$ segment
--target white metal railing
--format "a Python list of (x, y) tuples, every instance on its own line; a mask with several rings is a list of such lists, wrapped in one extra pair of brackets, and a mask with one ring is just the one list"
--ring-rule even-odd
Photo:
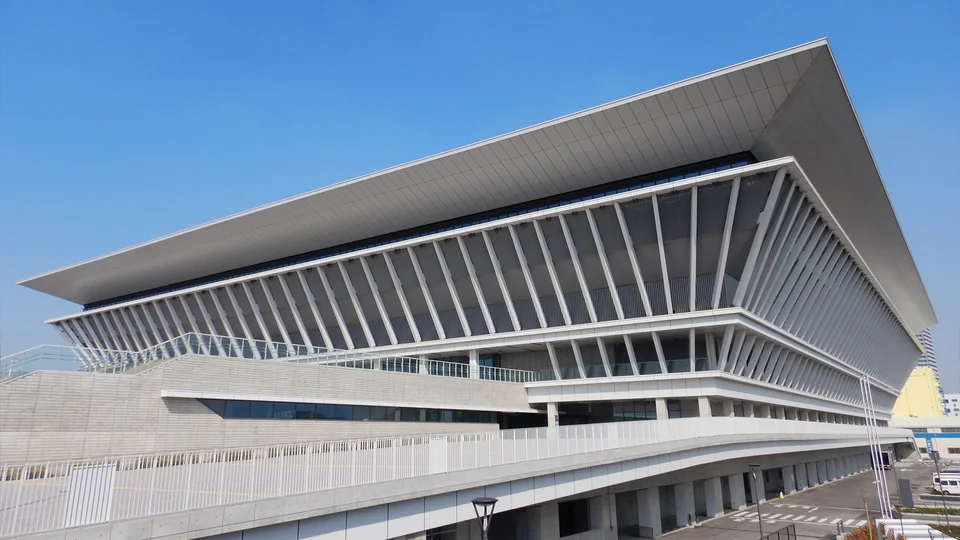
[(350, 351), (284, 344), (259, 340), (248, 340), (204, 334), (188, 333), (168, 341), (137, 351), (44, 345), (0, 358), (0, 381), (21, 376), (41, 369), (122, 373), (134, 370), (156, 360), (170, 359), (189, 354), (217, 356), (230, 358), (292, 362), (446, 376), (513, 382), (532, 382), (540, 379), (540, 375), (531, 371), (472, 365), (460, 363), (378, 354), (361, 351)]
[[(148, 455), (6, 465), (0, 465), (0, 537), (53, 530), (76, 525), (149, 516), (192, 509), (473, 469), (673, 441), (709, 438), (733, 434), (761, 434), (767, 436), (819, 435), (867, 441), (866, 427), (763, 418), (713, 417), (580, 425), (447, 435), (422, 435), (347, 441), (306, 443), (232, 449), (157, 453)], [(881, 428), (882, 435), (910, 436), (907, 431)]]

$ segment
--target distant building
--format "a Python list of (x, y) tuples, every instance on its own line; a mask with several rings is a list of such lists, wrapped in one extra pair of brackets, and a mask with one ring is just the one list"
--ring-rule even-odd
[(939, 383), (939, 373), (934, 346), (930, 329), (926, 329), (917, 336), (919, 342), (925, 351), (921, 356), (916, 367), (928, 367), (933, 370)]
[(943, 402), (944, 414), (945, 416), (960, 417), (960, 393), (943, 394)]
[(895, 404), (892, 413), (894, 418), (905, 418), (909, 417), (922, 418), (932, 418), (944, 416), (944, 400), (941, 395), (936, 372), (931, 367), (917, 367), (912, 371)]

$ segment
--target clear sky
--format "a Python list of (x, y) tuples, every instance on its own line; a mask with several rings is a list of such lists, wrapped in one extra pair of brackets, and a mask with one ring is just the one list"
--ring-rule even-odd
[(821, 37), (828, 37), (940, 322), (933, 332), (945, 389), (960, 392), (960, 175), (956, 162), (960, 149), (960, 2), (622, 2), (359, 2), (0, 0), (0, 345), (4, 354), (60, 339), (42, 320), (79, 310), (77, 306), (14, 285), (17, 280), (272, 201), (505, 132)]

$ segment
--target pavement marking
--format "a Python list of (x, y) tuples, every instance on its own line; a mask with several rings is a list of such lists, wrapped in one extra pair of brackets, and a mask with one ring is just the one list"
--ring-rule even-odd
[(810, 509), (808, 510), (811, 512), (815, 511), (819, 509), (819, 507), (812, 507), (814, 508), (806, 507)]
[(780, 518), (780, 519), (785, 521), (791, 519), (789, 518), (795, 517), (791, 514), (787, 515), (785, 515)]
[(789, 508), (797, 508), (797, 505), (789, 505)]
[(860, 527), (864, 526), (867, 522), (866, 520), (860, 520), (856, 525), (856, 527)]
[(809, 522), (818, 519), (817, 516), (812, 516), (805, 519), (805, 522)]
[(842, 521), (842, 518), (836, 518), (829, 523), (834, 524), (835, 524)]
[(733, 515), (736, 517), (743, 517), (750, 514), (750, 512), (740, 512), (736, 514)]
[(854, 519), (849, 519), (844, 522), (845, 527), (846, 526), (849, 526), (853, 524), (855, 521)]
[(827, 521), (829, 519), (827, 518), (822, 518), (818, 520), (818, 523), (823, 523)]
[(806, 516), (799, 515), (794, 518), (793, 517), (793, 521), (802, 521), (804, 520)]
[(775, 519), (781, 516), (783, 514), (774, 514), (769, 516), (768, 515), (769, 519)]

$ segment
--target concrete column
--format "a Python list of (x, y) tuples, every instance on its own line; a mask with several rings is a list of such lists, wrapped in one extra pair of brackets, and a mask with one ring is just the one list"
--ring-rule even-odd
[(471, 379), (480, 379), (479, 358), (479, 350), (469, 350), (469, 371)]
[(774, 410), (775, 414), (776, 419), (786, 419), (786, 411), (785, 407), (781, 406), (775, 406)]
[(604, 493), (600, 498), (601, 509), (599, 522), (602, 529), (601, 540), (617, 540), (618, 532), (618, 526), (616, 512), (616, 506), (615, 495), (608, 493)]
[(723, 498), (721, 481), (721, 477), (715, 477), (704, 480), (706, 499), (706, 512), (708, 517), (714, 517), (722, 515), (724, 511), (723, 504)]
[(744, 412), (744, 416), (748, 418), (755, 418), (755, 408), (753, 403), (747, 402), (743, 402)]
[(755, 505), (758, 501), (762, 502), (765, 500), (765, 496), (763, 492), (763, 486), (762, 471), (758, 470), (756, 480), (754, 480), (752, 473), (748, 472), (746, 476), (748, 480), (748, 487), (751, 497), (750, 497)]
[(540, 504), (540, 539), (546, 540), (559, 538), (560, 529), (559, 528), (559, 518), (558, 503), (553, 501)]
[(819, 460), (814, 464), (817, 468), (818, 479), (820, 484), (826, 483), (830, 480), (827, 471), (826, 464), (824, 460)]
[(559, 424), (559, 420), (558, 407), (557, 403), (553, 402), (547, 402), (547, 427), (552, 429), (554, 431)]
[(807, 473), (805, 464), (798, 464), (793, 466), (795, 477), (796, 486), (797, 490), (802, 490), (808, 488), (809, 484), (807, 478)]
[[(659, 491), (657, 487), (637, 491), (639, 525), (649, 527), (653, 530), (653, 536), (660, 536), (663, 532), (662, 528)], [(557, 533), (553, 536), (544, 535), (544, 538), (559, 538), (559, 527), (557, 523)]]
[(819, 476), (816, 462), (809, 462), (805, 465), (807, 472), (808, 485), (811, 487), (818, 485), (821, 483)]
[(731, 417), (735, 416), (734, 409), (733, 400), (727, 399), (723, 399), (722, 404), (723, 416), (727, 417)]
[(701, 417), (712, 417), (712, 410), (709, 398), (705, 397), (698, 397), (699, 415)]
[(836, 458), (832, 458), (827, 461), (826, 466), (827, 464), (828, 477), (832, 480), (836, 480), (842, 476), (839, 471)]
[(677, 512), (677, 520), (679, 526), (691, 525), (696, 522), (696, 514), (695, 501), (692, 482), (684, 482), (674, 485), (675, 495), (675, 501)]
[(792, 465), (781, 467), (781, 472), (783, 479), (783, 494), (786, 495), (795, 492), (797, 487), (794, 473), (794, 469)]
[(770, 418), (771, 416), (771, 409), (769, 405), (760, 405), (759, 408), (759, 417), (762, 418)]
[(746, 499), (742, 472), (728, 476), (728, 481), (730, 492), (731, 509), (738, 510), (746, 507)]
[(655, 401), (657, 420), (667, 420), (669, 417), (666, 400), (662, 398), (656, 398)]

